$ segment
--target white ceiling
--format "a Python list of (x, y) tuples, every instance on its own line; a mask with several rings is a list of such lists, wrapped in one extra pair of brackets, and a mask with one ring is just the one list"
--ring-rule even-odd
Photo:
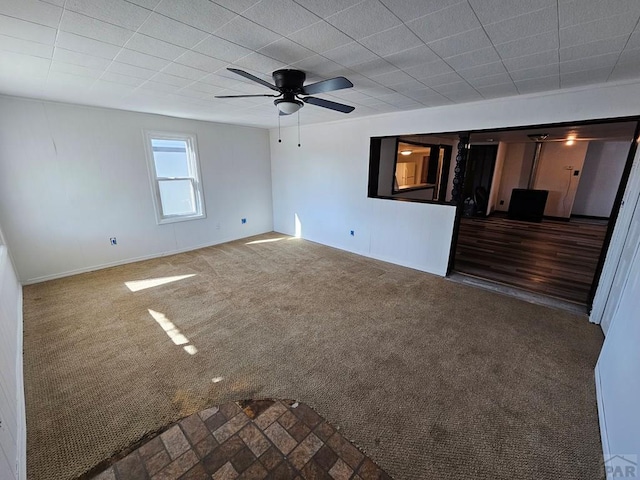
[[(224, 100), (212, 98), (216, 95), (271, 92), (225, 70), (231, 65), (270, 81), (271, 71), (285, 67), (306, 70), (309, 82), (345, 75), (356, 87), (319, 96), (357, 107), (351, 117), (480, 100), (599, 83), (640, 78), (640, 0), (621, 0), (201, 0), (0, 0), (0, 93), (232, 123), (263, 126), (277, 126), (277, 111), (269, 98)], [(308, 105), (300, 113), (301, 124), (346, 118), (343, 114)], [(295, 121), (294, 115), (282, 118), (287, 124)]]

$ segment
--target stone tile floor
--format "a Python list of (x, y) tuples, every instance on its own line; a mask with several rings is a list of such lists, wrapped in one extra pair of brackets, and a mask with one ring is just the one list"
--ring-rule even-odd
[(308, 406), (293, 401), (258, 400), (226, 404), (205, 410), (184, 419), (141, 446), (95, 477), (94, 480), (259, 480), (263, 479), (274, 480), (386, 480), (391, 478), (348, 441), (333, 427)]

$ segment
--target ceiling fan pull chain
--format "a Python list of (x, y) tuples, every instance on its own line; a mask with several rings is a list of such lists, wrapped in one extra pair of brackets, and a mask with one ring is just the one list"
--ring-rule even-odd
[(280, 116), (278, 113), (278, 142), (281, 143), (281, 125)]
[(298, 109), (297, 115), (298, 133), (298, 147), (302, 146), (301, 145), (300, 140), (300, 124), (299, 111)]

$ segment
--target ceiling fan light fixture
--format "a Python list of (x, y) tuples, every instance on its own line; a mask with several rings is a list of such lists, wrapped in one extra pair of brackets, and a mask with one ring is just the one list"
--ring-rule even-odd
[(404, 156), (407, 156), (412, 154), (412, 151), (410, 150), (404, 150), (400, 151), (400, 154)]
[(285, 115), (289, 115), (296, 112), (303, 106), (303, 102), (295, 99), (289, 99), (281, 98), (283, 99), (278, 99), (274, 101), (274, 103), (280, 112)]

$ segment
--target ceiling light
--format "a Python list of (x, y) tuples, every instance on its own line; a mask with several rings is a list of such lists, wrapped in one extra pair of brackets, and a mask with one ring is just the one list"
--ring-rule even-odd
[(412, 151), (410, 150), (404, 150), (400, 151), (400, 154), (404, 156), (407, 156), (412, 154)]
[(569, 146), (570, 146), (574, 144), (575, 143), (576, 135), (572, 134), (567, 136), (567, 141), (564, 143)]
[(286, 99), (278, 99), (274, 101), (274, 103), (282, 114), (287, 115), (293, 114), (299, 110), (303, 106), (303, 102), (295, 99)]

